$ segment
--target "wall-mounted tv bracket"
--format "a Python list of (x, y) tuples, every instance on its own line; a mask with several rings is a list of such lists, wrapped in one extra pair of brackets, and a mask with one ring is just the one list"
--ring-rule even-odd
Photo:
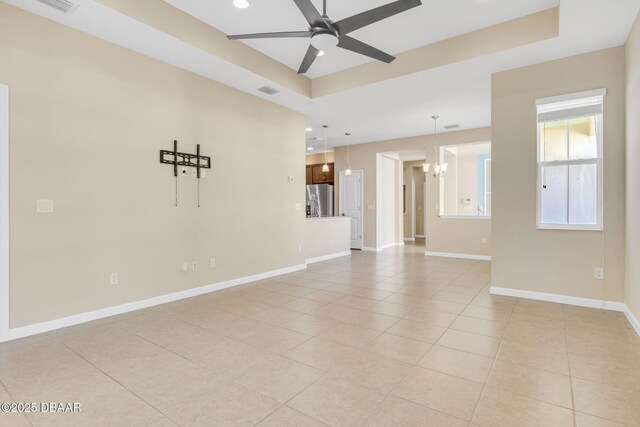
[(174, 139), (173, 151), (165, 150), (160, 150), (160, 163), (173, 165), (175, 181), (175, 205), (178, 206), (178, 166), (191, 167), (195, 167), (197, 171), (198, 195), (198, 207), (200, 207), (200, 190), (201, 168), (211, 169), (211, 161), (210, 157), (200, 155), (200, 144), (196, 144), (196, 154), (178, 152), (177, 150), (178, 141)]

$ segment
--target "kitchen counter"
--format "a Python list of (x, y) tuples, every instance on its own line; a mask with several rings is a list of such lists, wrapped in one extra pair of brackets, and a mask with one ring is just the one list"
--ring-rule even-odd
[(347, 220), (351, 218), (347, 216), (339, 216), (325, 217), (307, 216), (305, 221), (312, 222), (332, 221), (341, 220)]

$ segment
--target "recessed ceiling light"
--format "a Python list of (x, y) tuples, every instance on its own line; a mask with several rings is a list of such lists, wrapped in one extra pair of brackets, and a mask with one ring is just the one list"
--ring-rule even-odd
[(325, 55), (325, 51), (321, 50), (320, 50), (317, 55), (319, 57), (323, 56)]
[(308, 132), (312, 132), (313, 130), (312, 128), (308, 127), (304, 129), (306, 130), (304, 131)]
[(308, 147), (307, 150), (309, 151), (313, 151), (314, 149), (314, 147)]
[(233, 5), (237, 8), (243, 9), (248, 8), (250, 4), (249, 4), (248, 0), (233, 0)]

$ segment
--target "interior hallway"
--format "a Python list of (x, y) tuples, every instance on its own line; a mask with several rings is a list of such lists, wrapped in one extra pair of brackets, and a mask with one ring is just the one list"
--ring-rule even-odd
[(419, 245), (408, 245), (378, 253), (353, 251), (352, 256), (316, 264), (301, 272), (0, 345), (0, 401), (81, 402), (81, 414), (0, 414), (0, 425), (87, 425), (320, 426), (325, 425), (428, 426), (589, 426), (640, 425), (640, 341), (622, 314), (553, 304), (489, 296), (490, 264), (486, 262), (425, 257)]

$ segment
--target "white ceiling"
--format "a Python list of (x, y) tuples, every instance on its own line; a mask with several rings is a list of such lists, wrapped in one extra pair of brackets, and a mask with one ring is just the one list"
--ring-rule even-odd
[[(351, 144), (428, 134), (434, 131), (429, 116), (440, 114), (439, 127), (457, 123), (464, 129), (491, 126), (491, 73), (624, 44), (640, 6), (640, 0), (560, 0), (560, 36), (554, 39), (334, 94), (320, 98), (310, 99), (235, 65), (90, 0), (83, 0), (79, 8), (69, 15), (58, 12), (33, 0), (0, 0), (44, 17), (262, 98), (306, 114), (309, 126), (315, 128), (307, 137), (322, 136), (320, 124), (330, 124), (328, 148), (346, 144), (344, 132), (352, 132)], [(525, 3), (531, 7), (531, 11), (549, 6), (547, 1), (525, 0), (424, 0), (421, 12), (436, 7), (447, 8), (448, 4), (466, 4), (490, 9), (484, 14), (464, 8), (451, 11), (451, 22), (436, 14), (436, 22), (431, 33), (424, 24), (417, 33), (397, 31), (388, 40), (380, 39), (380, 43), (392, 43), (391, 51), (411, 46), (416, 36), (439, 38), (451, 36), (456, 31), (471, 30), (475, 14), (489, 20), (494, 14), (502, 20), (509, 18), (504, 10), (513, 12)], [(244, 12), (232, 7), (231, 0), (215, 0), (220, 13), (250, 12), (268, 3), (305, 23), (289, 0), (251, 0), (252, 6)], [(330, 15), (334, 9), (336, 19), (387, 0), (329, 0)], [(256, 90), (263, 85), (270, 85), (282, 91), (271, 97)], [(392, 25), (409, 28), (402, 19), (409, 21), (416, 18), (409, 12), (397, 17), (401, 22)], [(349, 57), (331, 66), (342, 68), (360, 59)], [(213, 4), (214, 0), (172, 0), (196, 4)], [(298, 56), (276, 45), (276, 54)], [(316, 153), (325, 144), (320, 141), (315, 143)], [(248, 27), (247, 31), (261, 31)]]
[[(395, 54), (428, 44), (550, 8), (558, 5), (560, 0), (423, 0), (423, 5), (349, 34), (366, 43), (391, 54)], [(234, 34), (302, 30), (307, 30), (308, 24), (292, 0), (250, 0), (251, 6), (245, 10), (234, 7), (231, 0), (163, 0), (227, 34)], [(309, 39), (270, 39), (266, 40), (247, 40), (243, 42), (297, 71), (309, 45)], [(365, 63), (372, 59), (341, 49), (336, 49), (317, 59), (306, 75), (314, 78)], [(336, 21), (393, 1), (391, 0), (327, 0), (327, 11), (330, 18)], [(322, 0), (312, 0), (317, 9), (322, 13)]]

